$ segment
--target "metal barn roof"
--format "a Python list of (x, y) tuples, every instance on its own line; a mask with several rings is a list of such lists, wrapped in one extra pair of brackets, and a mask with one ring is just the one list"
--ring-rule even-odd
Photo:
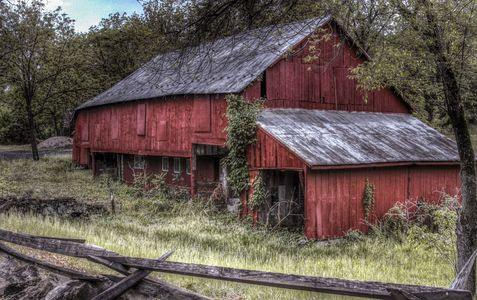
[(311, 166), (326, 166), (410, 162), (443, 162), (458, 161), (458, 154), (456, 145), (453, 141), (411, 115), (403, 114), (311, 110), (299, 109), (269, 109), (263, 111), (258, 118), (259, 126)]
[(153, 98), (170, 95), (239, 93), (243, 90), (272, 64), (292, 47), (301, 41), (318, 27), (329, 21), (330, 17), (321, 17), (304, 21), (261, 28), (182, 50), (158, 55), (139, 69), (104, 92), (81, 105), (77, 109), (134, 100)]

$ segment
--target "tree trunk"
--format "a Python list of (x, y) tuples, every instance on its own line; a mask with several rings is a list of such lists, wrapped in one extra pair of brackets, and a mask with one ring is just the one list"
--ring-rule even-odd
[[(459, 271), (477, 248), (477, 192), (476, 179), (475, 156), (470, 137), (462, 101), (461, 93), (455, 72), (446, 54), (443, 38), (441, 34), (443, 29), (439, 25), (427, 1), (426, 0), (427, 8), (426, 16), (429, 27), (426, 34), (429, 39), (429, 50), (434, 56), (436, 63), (438, 74), (442, 82), (446, 103), (447, 112), (451, 122), (456, 140), (461, 163), (460, 174), (461, 178), (462, 208), (458, 218), (457, 229), (457, 248), (458, 260), (457, 267)], [(469, 277), (467, 288), (475, 295), (475, 265)]]
[(26, 103), (26, 108), (28, 120), (29, 130), (30, 140), (32, 153), (32, 157), (35, 161), (39, 160), (39, 155), (36, 138), (35, 126), (34, 117), (32, 109), (31, 103), (32, 102), (27, 100)]

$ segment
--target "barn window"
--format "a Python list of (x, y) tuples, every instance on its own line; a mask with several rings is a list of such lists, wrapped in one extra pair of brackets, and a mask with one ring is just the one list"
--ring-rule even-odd
[(174, 158), (174, 173), (181, 173), (181, 159), (179, 158)]
[(136, 155), (134, 157), (134, 168), (137, 169), (144, 169), (145, 167), (145, 160), (144, 156)]
[(165, 172), (169, 171), (169, 157), (162, 157), (162, 171), (166, 171)]
[(191, 163), (190, 159), (186, 159), (185, 167), (186, 173), (186, 174), (190, 175), (191, 174), (190, 169), (190, 161)]

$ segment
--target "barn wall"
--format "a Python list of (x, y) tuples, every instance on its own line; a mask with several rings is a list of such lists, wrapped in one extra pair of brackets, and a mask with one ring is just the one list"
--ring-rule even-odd
[(73, 158), (79, 162), (84, 162), (79, 154), (84, 149), (88, 148), (93, 151), (120, 153), (191, 157), (191, 143), (221, 145), (225, 143), (225, 134), (224, 129), (226, 125), (225, 111), (226, 105), (224, 96), (214, 95), (215, 96), (202, 95), (200, 96), (184, 96), (144, 101), (132, 102), (89, 109), (78, 112), (75, 127), (75, 135), (74, 142), (75, 150)]
[(275, 141), (273, 137), (272, 137), (261, 129), (257, 130), (257, 140), (255, 144), (248, 148), (248, 153), (247, 151), (249, 167), (253, 169), (304, 169), (305, 165), (301, 160), (287, 149), (281, 144)]
[(460, 183), (458, 166), (404, 166), (396, 167), (317, 171), (308, 171), (306, 176), (305, 227), (307, 238), (325, 239), (343, 236), (348, 229), (367, 230), (366, 226), (363, 224), (364, 216), (362, 204), (362, 200), (365, 184), (365, 178), (369, 178), (369, 182), (375, 185), (375, 203), (373, 217), (380, 218), (397, 202), (403, 202), (409, 199), (414, 202), (420, 199), (435, 203), (439, 201), (443, 191), (452, 195), (458, 194)]
[(167, 157), (169, 162), (169, 166), (168, 171), (162, 171), (162, 157), (157, 156), (151, 157), (144, 157), (145, 161), (144, 169), (135, 168), (134, 163), (134, 155), (123, 155), (123, 176), (122, 180), (128, 183), (133, 183), (135, 174), (140, 174), (145, 172), (147, 175), (151, 175), (165, 173), (164, 179), (166, 184), (173, 186), (182, 187), (190, 187), (190, 174), (186, 174), (186, 168), (185, 164), (190, 162), (184, 158), (180, 158), (181, 169), (180, 173), (174, 173), (174, 157)]
[[(349, 70), (364, 62), (346, 42), (342, 42), (337, 34), (333, 34), (329, 40), (323, 39), (318, 42), (314, 53), (310, 53), (309, 49), (314, 43), (305, 41), (295, 48), (295, 53), (280, 60), (267, 69), (262, 80), (265, 80), (266, 98), (266, 106), (272, 108), (297, 108), (335, 110), (405, 113), (409, 113), (409, 109), (389, 88), (365, 94), (357, 89), (357, 81), (349, 78), (351, 74)], [(264, 86), (260, 81), (256, 81), (244, 91), (244, 95), (250, 99), (260, 98)], [(334, 29), (325, 26), (323, 34), (330, 34)], [(317, 58), (310, 61), (306, 59), (317, 54)]]

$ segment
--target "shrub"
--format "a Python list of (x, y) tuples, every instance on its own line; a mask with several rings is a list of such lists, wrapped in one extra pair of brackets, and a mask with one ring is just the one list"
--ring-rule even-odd
[(388, 211), (385, 215), (383, 221), (383, 228), (386, 234), (396, 234), (405, 232), (410, 224), (409, 220), (406, 213), (403, 209), (401, 205), (397, 203), (390, 209)]
[(185, 188), (170, 186), (166, 184), (165, 179), (166, 173), (155, 174), (153, 175), (147, 175), (144, 171), (139, 173), (135, 173), (131, 190), (133, 196), (141, 198), (151, 198), (158, 197), (174, 199), (180, 201), (188, 200), (190, 197), (189, 191)]
[[(457, 198), (444, 195), (438, 205), (421, 200), (416, 203), (412, 201), (407, 201), (403, 203), (399, 202), (389, 209), (382, 221), (369, 226), (374, 234), (398, 237), (404, 233), (411, 234), (414, 238), (424, 233), (449, 235), (454, 235), (455, 231), (455, 226), (457, 219), (458, 210), (460, 206)], [(411, 228), (413, 232), (409, 232)]]
[(365, 238), (364, 234), (360, 231), (351, 229), (347, 231), (345, 235), (345, 240), (349, 242), (356, 242), (363, 241)]
[(268, 196), (268, 192), (265, 184), (264, 175), (261, 171), (255, 179), (253, 183), (253, 193), (250, 199), (249, 198), (248, 207), (252, 210), (256, 210), (262, 207), (264, 204)]
[(214, 190), (213, 191), (212, 195), (210, 196), (210, 200), (215, 207), (219, 209), (225, 209), (227, 204), (227, 197), (226, 192), (222, 184), (218, 184)]

